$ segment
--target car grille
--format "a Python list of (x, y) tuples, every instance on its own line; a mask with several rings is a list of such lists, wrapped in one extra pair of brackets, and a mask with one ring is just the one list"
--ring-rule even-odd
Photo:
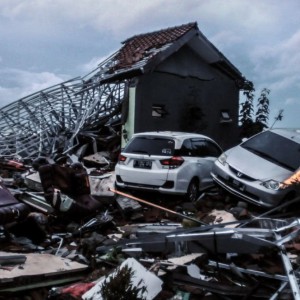
[(230, 171), (233, 173), (239, 178), (250, 181), (255, 181), (255, 179), (249, 176), (248, 176), (234, 168), (230, 166), (229, 167)]

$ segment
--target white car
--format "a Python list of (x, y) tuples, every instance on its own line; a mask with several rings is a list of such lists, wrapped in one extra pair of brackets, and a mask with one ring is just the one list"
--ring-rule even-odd
[(272, 129), (264, 131), (252, 137), (240, 144), (224, 152), (216, 161), (213, 167), (211, 175), (217, 184), (232, 194), (255, 205), (267, 208), (275, 207), (300, 195), (300, 187), (298, 175), (300, 179), (300, 129)]
[(222, 152), (221, 147), (212, 139), (204, 135), (192, 133), (164, 131), (148, 132), (134, 134), (121, 153), (115, 168), (116, 180), (116, 187), (119, 188), (155, 191), (162, 193), (178, 195), (185, 195), (189, 201), (195, 201), (198, 197), (200, 192), (214, 185), (210, 172), (215, 161)]

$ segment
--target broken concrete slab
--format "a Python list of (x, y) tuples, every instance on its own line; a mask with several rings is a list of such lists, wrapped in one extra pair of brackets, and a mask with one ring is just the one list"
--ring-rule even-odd
[[(81, 280), (87, 273), (89, 266), (58, 256), (50, 254), (30, 253), (25, 254), (19, 253), (17, 255), (25, 255), (26, 260), (18, 265), (14, 264), (12, 269), (8, 271), (0, 268), (0, 292), (18, 292), (20, 291), (48, 286)], [(9, 255), (16, 255), (16, 253), (2, 252), (0, 252), (0, 257), (6, 257)]]

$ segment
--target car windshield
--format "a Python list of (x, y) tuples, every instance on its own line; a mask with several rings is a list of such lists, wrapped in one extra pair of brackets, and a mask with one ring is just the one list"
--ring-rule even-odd
[(166, 138), (154, 137), (149, 136), (151, 137), (137, 137), (133, 138), (131, 142), (124, 148), (123, 152), (126, 153), (138, 153), (150, 155), (171, 156), (174, 154), (174, 140)]
[(294, 171), (299, 168), (300, 162), (300, 144), (297, 143), (291, 140), (269, 131), (266, 131), (251, 138), (245, 142), (240, 146), (264, 158), (290, 170)]

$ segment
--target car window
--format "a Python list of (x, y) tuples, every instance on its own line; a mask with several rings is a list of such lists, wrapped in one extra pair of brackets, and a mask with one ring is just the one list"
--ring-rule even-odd
[(199, 157), (206, 157), (210, 156), (217, 157), (221, 154), (221, 151), (216, 145), (209, 141), (204, 139), (192, 139), (193, 151), (193, 155)]
[(192, 156), (192, 144), (190, 139), (186, 139), (183, 143), (180, 150), (177, 151), (176, 155), (187, 156)]
[(174, 154), (174, 147), (175, 145), (174, 140), (166, 138), (154, 137), (134, 137), (128, 144), (124, 149), (123, 152), (126, 153), (138, 153), (151, 155), (170, 156)]
[(207, 142), (208, 152), (208, 156), (217, 157), (219, 157), (222, 153), (222, 151), (217, 145), (210, 141), (205, 141)]
[(245, 142), (241, 144), (242, 147), (272, 162), (294, 171), (299, 168), (300, 162), (300, 144), (279, 135), (270, 131), (266, 131), (253, 137), (249, 139)]

